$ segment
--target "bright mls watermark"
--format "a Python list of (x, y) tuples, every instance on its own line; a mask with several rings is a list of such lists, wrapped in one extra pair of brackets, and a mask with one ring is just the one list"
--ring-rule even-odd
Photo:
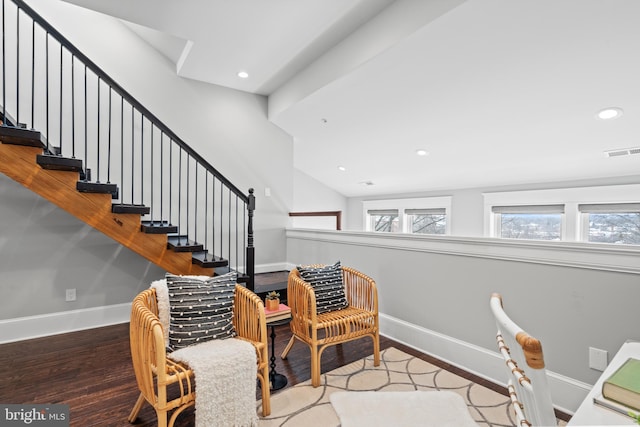
[(0, 426), (26, 426), (49, 427), (69, 427), (69, 405), (59, 404), (0, 404)]

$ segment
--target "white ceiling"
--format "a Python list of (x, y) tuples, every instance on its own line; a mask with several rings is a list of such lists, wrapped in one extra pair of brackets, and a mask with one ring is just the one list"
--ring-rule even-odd
[[(294, 137), (294, 166), (346, 196), (358, 196), (640, 175), (640, 155), (607, 158), (602, 151), (640, 146), (640, 0), (182, 0), (65, 0), (124, 20), (137, 33), (176, 64), (177, 75), (269, 96), (269, 119)], [(597, 110), (612, 106), (623, 108), (624, 116), (610, 121), (595, 120)], [(415, 149), (427, 149), (429, 156), (416, 157)], [(240, 69), (249, 72), (248, 80), (236, 77)]]

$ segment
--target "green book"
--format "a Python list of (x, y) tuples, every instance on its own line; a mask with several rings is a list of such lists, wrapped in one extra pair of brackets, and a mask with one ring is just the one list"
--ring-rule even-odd
[(604, 382), (602, 390), (603, 397), (634, 409), (640, 411), (640, 360), (633, 358), (629, 358)]

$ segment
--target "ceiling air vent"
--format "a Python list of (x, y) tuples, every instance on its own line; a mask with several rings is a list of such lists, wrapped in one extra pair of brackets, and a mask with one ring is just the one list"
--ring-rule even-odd
[(635, 148), (618, 149), (606, 151), (604, 153), (606, 157), (617, 157), (630, 155), (635, 154), (640, 154), (640, 147), (633, 147)]

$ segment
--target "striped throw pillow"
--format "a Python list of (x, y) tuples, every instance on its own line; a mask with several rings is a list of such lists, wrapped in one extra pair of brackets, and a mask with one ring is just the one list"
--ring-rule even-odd
[(343, 309), (349, 306), (346, 299), (341, 266), (340, 261), (335, 264), (321, 267), (298, 266), (297, 268), (302, 279), (314, 288), (316, 299), (316, 310), (318, 314)]
[(223, 275), (206, 278), (190, 276), (179, 276), (167, 273), (166, 279), (169, 296), (170, 312), (169, 335), (169, 349), (175, 350), (210, 340), (230, 338), (236, 336), (232, 321), (237, 275), (234, 271)]

